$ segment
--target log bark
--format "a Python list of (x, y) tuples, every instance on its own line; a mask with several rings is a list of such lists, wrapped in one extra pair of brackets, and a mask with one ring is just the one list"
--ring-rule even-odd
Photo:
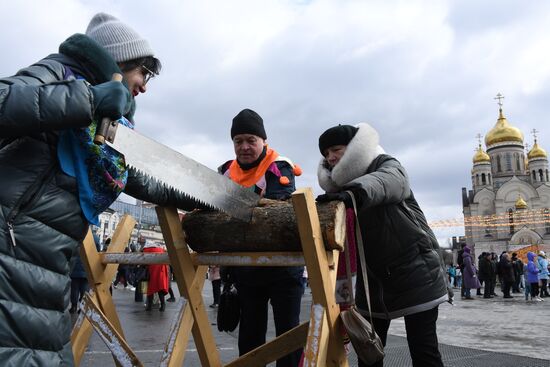
[[(253, 211), (252, 220), (248, 223), (232, 218), (223, 212), (202, 210), (188, 213), (183, 218), (182, 225), (188, 245), (196, 252), (218, 251), (223, 252), (260, 252), (283, 251), (302, 251), (295, 214), (291, 201), (279, 201), (263, 199)], [(321, 226), (325, 248), (343, 250), (345, 238), (345, 207), (343, 203), (335, 201), (326, 203), (317, 203), (317, 209)]]

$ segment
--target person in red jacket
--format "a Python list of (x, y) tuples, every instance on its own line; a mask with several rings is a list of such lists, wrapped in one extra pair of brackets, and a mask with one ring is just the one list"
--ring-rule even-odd
[[(159, 311), (163, 312), (165, 309), (165, 296), (168, 292), (169, 286), (169, 272), (167, 264), (150, 264), (148, 267), (149, 277), (147, 289), (147, 294), (146, 311), (151, 311), (152, 307), (154, 293), (157, 293), (159, 297), (160, 303)], [(166, 252), (162, 246), (151, 242), (147, 242), (142, 252), (149, 253), (161, 253)]]

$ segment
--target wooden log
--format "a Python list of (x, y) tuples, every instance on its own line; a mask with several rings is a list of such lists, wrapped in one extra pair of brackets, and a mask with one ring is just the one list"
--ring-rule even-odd
[[(188, 213), (183, 218), (182, 225), (188, 245), (196, 252), (218, 251), (223, 252), (262, 252), (285, 251), (302, 251), (295, 214), (291, 200), (285, 201), (279, 201), (263, 199), (253, 211), (252, 220), (248, 223), (232, 218), (223, 212), (202, 210)], [(324, 245), (327, 250), (343, 250), (345, 238), (345, 207), (343, 203), (338, 201), (324, 203), (317, 203), (317, 208), (322, 231)]]

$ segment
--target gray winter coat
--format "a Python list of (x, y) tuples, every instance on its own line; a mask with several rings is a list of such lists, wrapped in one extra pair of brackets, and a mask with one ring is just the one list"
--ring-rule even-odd
[[(70, 281), (69, 261), (86, 235), (89, 225), (80, 209), (76, 181), (61, 171), (57, 157), (58, 130), (88, 126), (92, 119), (93, 97), (85, 80), (66, 80), (66, 65), (96, 84), (107, 80), (92, 74), (75, 60), (62, 55), (54, 55), (20, 71), (13, 77), (0, 79), (0, 359), (2, 366), (73, 366), (70, 341), (71, 324), (68, 312)], [(192, 208), (194, 203), (166, 189), (131, 170), (125, 191), (134, 197), (162, 205), (170, 204), (187, 209)]]
[[(378, 133), (367, 124), (358, 124), (359, 129), (347, 147), (343, 156), (331, 171), (323, 158), (318, 169), (319, 185), (328, 192), (336, 192), (351, 189), (357, 199), (359, 223), (364, 243), (368, 271), (372, 312), (375, 317), (391, 319), (428, 310), (448, 300), (452, 293), (446, 281), (446, 272), (439, 253), (439, 245), (410, 189), (405, 170), (395, 158), (384, 154), (378, 143)], [(360, 309), (367, 310), (365, 293), (362, 281), (362, 272), (358, 270), (358, 279), (356, 289), (356, 303)]]

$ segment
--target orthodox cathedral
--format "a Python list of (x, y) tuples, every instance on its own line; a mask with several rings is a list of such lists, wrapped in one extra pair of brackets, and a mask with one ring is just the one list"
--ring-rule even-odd
[(509, 123), (503, 113), (501, 99), (503, 98), (499, 93), (499, 115), (495, 125), (485, 136), (485, 150), (482, 146), (480, 134), (478, 147), (473, 157), (473, 167), (471, 171), (472, 191), (462, 187), (462, 196), (466, 243), (475, 250), (476, 256), (484, 252), (520, 251), (530, 248), (550, 251), (550, 188), (548, 158), (546, 151), (540, 147), (536, 135), (537, 131), (533, 129), (534, 142), (531, 149), (524, 147), (524, 135), (520, 130)]

